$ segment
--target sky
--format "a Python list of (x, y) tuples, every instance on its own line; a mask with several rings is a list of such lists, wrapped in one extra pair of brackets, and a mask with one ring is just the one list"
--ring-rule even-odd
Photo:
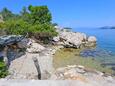
[(115, 26), (115, 0), (0, 0), (0, 10), (2, 10), (2, 8), (6, 7), (14, 13), (19, 13), (21, 10), (23, 6), (24, 6), (28, 7), (30, 4), (34, 6), (47, 5), (52, 14), (53, 18), (53, 20), (52, 21), (59, 24), (60, 26), (71, 27), (93, 27), (110, 26)]

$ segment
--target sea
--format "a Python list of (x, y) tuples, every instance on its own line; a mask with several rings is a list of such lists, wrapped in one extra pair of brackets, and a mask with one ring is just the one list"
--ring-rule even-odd
[[(104, 61), (105, 63), (110, 63), (115, 66), (115, 29), (100, 29), (100, 28), (75, 28), (73, 29), (74, 32), (82, 32), (82, 33), (85, 33), (87, 36), (95, 36), (97, 38), (97, 44), (95, 49), (93, 49), (94, 52), (93, 52), (93, 54), (95, 54), (94, 56), (91, 53), (92, 53), (92, 50), (86, 50), (85, 53), (90, 53), (88, 54), (90, 57), (93, 57), (99, 60), (103, 63)], [(90, 56), (90, 54), (92, 55)], [(87, 55), (85, 57), (86, 57)], [(91, 51), (91, 52), (90, 52)]]

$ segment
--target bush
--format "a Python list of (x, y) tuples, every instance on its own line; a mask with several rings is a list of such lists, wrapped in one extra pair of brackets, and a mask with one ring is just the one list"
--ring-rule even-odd
[(8, 75), (7, 67), (6, 66), (4, 62), (2, 61), (0, 61), (0, 78), (3, 78)]
[[(53, 24), (51, 23), (52, 17), (50, 12), (48, 8), (46, 7), (48, 6), (34, 6), (30, 5), (28, 8), (28, 10), (26, 10), (25, 6), (21, 12), (20, 18), (15, 18), (14, 20), (14, 16), (12, 19), (11, 17), (7, 19), (6, 19), (5, 23), (0, 23), (0, 28), (4, 28), (7, 33), (7, 34), (20, 35), (24, 35), (29, 34), (29, 36), (37, 36), (35, 37), (43, 40), (48, 40), (52, 39), (52, 37), (57, 35), (57, 33), (55, 29)], [(6, 10), (4, 14), (6, 13), (8, 15), (12, 13), (13, 12), (8, 11), (7, 13)]]
[(7, 34), (20, 35), (25, 35), (27, 33), (28, 23), (24, 21), (21, 19), (17, 20), (10, 20), (5, 22), (5, 26)]

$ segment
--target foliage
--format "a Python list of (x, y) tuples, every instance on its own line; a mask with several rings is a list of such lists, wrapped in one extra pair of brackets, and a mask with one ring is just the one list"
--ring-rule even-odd
[(5, 27), (5, 23), (1, 22), (0, 23), (0, 29), (4, 28)]
[(3, 78), (8, 75), (7, 67), (6, 66), (4, 62), (2, 61), (0, 61), (0, 78)]
[(11, 19), (15, 19), (19, 18), (19, 15), (15, 14), (14, 14), (9, 10), (7, 8), (3, 8), (3, 9), (0, 13), (3, 17), (4, 21), (10, 20)]
[(25, 15), (28, 14), (28, 12), (25, 6), (21, 9), (23, 10), (20, 12), (23, 17)]
[(28, 27), (28, 23), (21, 19), (17, 19), (19, 20), (10, 20), (5, 22), (5, 28), (8, 28), (6, 29), (7, 33), (7, 34), (20, 35), (25, 35), (27, 33)]
[(28, 34), (26, 33), (31, 33), (30, 35), (38, 34), (39, 37), (41, 37), (45, 35), (49, 37), (53, 37), (53, 36), (57, 35), (57, 34), (52, 23), (51, 24), (52, 17), (50, 12), (48, 8), (46, 7), (48, 6), (34, 6), (30, 5), (28, 8), (28, 9), (27, 11), (26, 7), (23, 7), (20, 15), (20, 19), (19, 16), (15, 18), (14, 19), (14, 14), (6, 8), (3, 9), (0, 13), (4, 14), (4, 20), (6, 20), (5, 23), (0, 23), (0, 28), (5, 28), (5, 29), (7, 32), (7, 34), (24, 35)]
[[(46, 7), (48, 6), (34, 6), (30, 5), (27, 10), (26, 7), (23, 7), (22, 12), (21, 10), (20, 14), (14, 14), (9, 10), (7, 8), (3, 8), (3, 9), (0, 13), (1, 14), (2, 14), (4, 22), (0, 22), (0, 29), (5, 31), (7, 34), (20, 35), (24, 35), (29, 34), (30, 37), (33, 36), (36, 38), (37, 38), (44, 43), (49, 43), (49, 42), (52, 38), (52, 37), (57, 35), (57, 32), (56, 32), (54, 27), (52, 23), (51, 24), (52, 17), (50, 12), (48, 8)], [(8, 74), (7, 69), (3, 61), (0, 61), (0, 77), (4, 77)]]
[(30, 5), (28, 8), (29, 12), (30, 12), (29, 16), (30, 20), (29, 20), (31, 24), (39, 24), (50, 23), (52, 19), (51, 13), (50, 12), (48, 8), (46, 7), (48, 6), (34, 6)]
[(26, 7), (23, 7), (21, 13), (20, 11), (21, 17), (24, 21), (30, 21), (29, 17), (29, 13)]
[(28, 31), (30, 34), (31, 32), (30, 37), (33, 36), (37, 39), (40, 39), (38, 40), (46, 44), (49, 42), (51, 42), (49, 41), (53, 38), (52, 37), (57, 35), (57, 33), (54, 28), (53, 25), (49, 24), (38, 24), (36, 25), (31, 25), (28, 30)]
[(49, 24), (38, 24), (34, 25), (31, 25), (28, 30), (29, 32), (38, 33), (46, 33), (47, 34), (48, 33), (52, 36), (56, 35), (58, 33), (56, 33), (54, 28), (53, 30), (53, 25)]

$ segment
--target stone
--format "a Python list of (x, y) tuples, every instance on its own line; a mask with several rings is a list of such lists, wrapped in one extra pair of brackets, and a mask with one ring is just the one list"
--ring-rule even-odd
[(82, 69), (86, 68), (85, 67), (81, 65), (77, 65), (78, 68)]
[(23, 39), (19, 42), (17, 44), (19, 48), (26, 48), (30, 46), (31, 45), (31, 41), (29, 39), (25, 38)]
[(67, 67), (72, 68), (77, 67), (77, 65), (67, 65)]
[(105, 74), (99, 71), (95, 71), (97, 72), (99, 76), (103, 76)]
[(77, 73), (84, 74), (85, 73), (84, 69), (76, 68)]
[(69, 31), (61, 27), (57, 26), (55, 26), (57, 33), (58, 31), (58, 36), (53, 38), (53, 42), (54, 41), (57, 43), (55, 44), (62, 45), (67, 48), (80, 48), (85, 46), (88, 47), (92, 47), (96, 45), (96, 42), (97, 40), (95, 36), (86, 37), (88, 36), (84, 33), (76, 32)]
[(59, 34), (59, 36), (62, 40), (63, 39), (64, 42), (63, 43), (65, 47), (72, 47), (79, 48), (86, 39), (87, 38), (86, 34), (82, 33), (75, 32), (71, 32), (61, 31), (63, 32)]
[(86, 47), (92, 47), (96, 46), (97, 38), (94, 36), (89, 36), (85, 44)]
[(110, 76), (109, 76), (105, 78), (109, 81), (113, 81), (114, 79)]
[(77, 73), (75, 68), (71, 68), (63, 74), (66, 75), (64, 76), (71, 74), (72, 75), (76, 75), (76, 73)]
[(57, 42), (61, 40), (60, 39), (58, 35), (57, 37), (53, 37), (53, 41)]
[(30, 47), (28, 49), (27, 47), (27, 52), (32, 53), (38, 53), (44, 50), (46, 48), (41, 45), (37, 43), (32, 43)]
[(13, 45), (11, 44), (17, 43), (24, 39), (25, 37), (21, 35), (16, 36), (18, 35), (7, 35), (5, 36), (1, 36), (0, 39), (0, 45), (4, 46), (9, 45)]
[(76, 32), (68, 31), (61, 27), (57, 26), (55, 27), (57, 32), (58, 32), (59, 35), (58, 36), (53, 38), (53, 42), (54, 41), (57, 43), (55, 44), (62, 45), (67, 48), (80, 48), (85, 46), (89, 46), (90, 47), (94, 46), (97, 40), (96, 37), (92, 36), (89, 37), (89, 39), (85, 33)]
[(88, 42), (91, 42), (96, 43), (97, 40), (95, 36), (89, 36), (88, 38)]
[[(101, 72), (95, 73), (96, 72), (86, 71), (82, 70), (84, 69), (78, 68), (79, 65), (76, 66), (78, 67), (74, 67), (74, 65), (73, 65), (66, 67), (58, 68), (55, 72), (51, 77), (53, 77), (50, 79), (57, 80), (75, 80), (75, 82), (78, 81), (80, 81), (86, 84), (86, 83), (90, 83), (92, 85), (86, 85), (89, 86), (114, 86), (115, 82), (115, 79), (113, 77), (109, 76), (107, 77), (103, 76)], [(80, 86), (86, 86), (84, 85), (77, 85)]]

